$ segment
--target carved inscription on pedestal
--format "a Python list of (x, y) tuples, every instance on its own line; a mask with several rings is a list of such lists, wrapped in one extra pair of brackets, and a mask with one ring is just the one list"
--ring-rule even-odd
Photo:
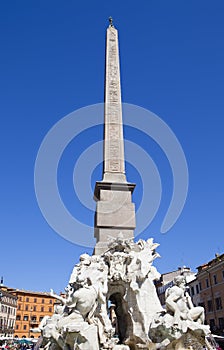
[(109, 167), (111, 172), (118, 172), (120, 168), (120, 162), (116, 160), (110, 160), (109, 163)]

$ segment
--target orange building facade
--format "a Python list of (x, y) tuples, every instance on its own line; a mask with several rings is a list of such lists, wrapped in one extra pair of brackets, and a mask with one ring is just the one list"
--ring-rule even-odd
[(9, 288), (8, 289), (9, 292), (17, 297), (17, 306), (16, 319), (14, 331), (14, 337), (18, 337), (20, 338), (25, 337), (29, 338), (32, 337), (36, 338), (40, 336), (40, 333), (35, 333), (31, 332), (31, 328), (37, 328), (44, 316), (51, 316), (54, 311), (54, 303), (58, 300), (51, 296), (50, 293), (44, 292), (36, 292), (17, 289)]

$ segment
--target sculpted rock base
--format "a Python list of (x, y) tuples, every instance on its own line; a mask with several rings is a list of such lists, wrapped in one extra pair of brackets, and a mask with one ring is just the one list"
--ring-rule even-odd
[(191, 350), (204, 350), (207, 345), (206, 346), (204, 335), (203, 337), (203, 332), (201, 335), (200, 333), (188, 330), (185, 334), (184, 334), (177, 340), (175, 340), (168, 345), (166, 349), (169, 350), (186, 350), (184, 349)]
[(73, 349), (88, 350), (92, 349), (93, 350), (99, 350), (98, 334), (97, 330), (97, 326), (93, 324), (89, 325), (87, 322), (84, 324), (79, 328), (80, 327), (71, 326), (68, 328), (64, 330), (65, 334), (64, 340), (65, 342), (69, 347), (69, 349)]

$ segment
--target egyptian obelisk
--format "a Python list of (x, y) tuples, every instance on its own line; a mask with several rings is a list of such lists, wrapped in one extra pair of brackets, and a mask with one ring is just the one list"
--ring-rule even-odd
[(121, 236), (125, 239), (134, 238), (135, 220), (135, 207), (132, 201), (132, 193), (136, 184), (127, 182), (125, 172), (124, 144), (123, 133), (122, 108), (121, 97), (120, 71), (118, 37), (118, 33), (114, 26), (111, 17), (110, 22), (106, 35), (106, 58), (104, 116), (104, 155), (103, 178), (101, 182), (96, 182), (94, 196), (97, 203), (95, 217), (94, 235), (96, 239), (95, 254), (103, 254), (108, 248), (109, 240)]

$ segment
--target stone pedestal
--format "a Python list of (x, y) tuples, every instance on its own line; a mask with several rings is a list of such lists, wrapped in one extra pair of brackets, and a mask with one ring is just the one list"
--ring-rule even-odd
[(95, 226), (94, 233), (96, 240), (96, 244), (94, 254), (99, 255), (105, 252), (108, 248), (109, 241), (121, 235), (125, 239), (133, 239), (134, 235), (134, 230), (136, 225), (135, 220), (135, 206), (132, 202), (132, 198), (131, 196), (135, 186), (134, 184), (126, 183), (111, 183), (102, 181), (96, 183), (95, 192), (94, 194), (97, 205), (95, 217)]

